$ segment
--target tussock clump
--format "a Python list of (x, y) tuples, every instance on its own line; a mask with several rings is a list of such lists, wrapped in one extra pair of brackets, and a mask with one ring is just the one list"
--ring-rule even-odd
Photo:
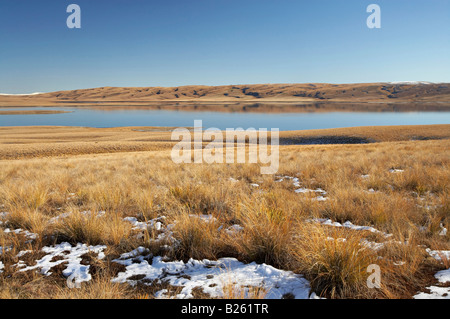
[(280, 209), (269, 204), (264, 200), (257, 205), (248, 203), (243, 204), (236, 216), (243, 228), (242, 232), (231, 238), (232, 244), (236, 249), (240, 255), (248, 261), (255, 261), (260, 263), (264, 263), (283, 268), (288, 266), (290, 260), (289, 251), (289, 247), (292, 237), (292, 233), (294, 226), (294, 222), (293, 218)]
[(313, 224), (304, 224), (297, 229), (298, 231), (292, 249), (292, 254), (295, 260), (296, 271), (305, 275), (307, 279), (311, 281), (312, 288), (318, 295), (332, 298), (355, 297), (365, 297), (368, 295), (367, 284), (367, 269), (369, 265), (376, 263), (376, 257), (375, 252), (361, 244), (363, 238), (360, 233), (352, 232), (343, 232), (339, 230), (330, 230), (326, 229), (322, 226)]
[(37, 235), (37, 239), (43, 240), (47, 236), (52, 234), (52, 228), (49, 224), (50, 217), (43, 213), (38, 210), (28, 209), (21, 209), (15, 208), (8, 213), (6, 220), (8, 227), (12, 229), (21, 229), (26, 230)]
[(0, 198), (8, 204), (9, 209), (14, 209), (39, 210), (45, 207), (45, 206), (49, 200), (49, 190), (46, 185), (40, 182), (35, 181), (34, 182), (32, 178), (31, 182), (25, 183), (19, 183), (11, 185), (8, 185), (8, 187), (0, 186)]
[(230, 209), (227, 204), (227, 190), (224, 188), (215, 188), (211, 185), (187, 185), (183, 187), (179, 186), (170, 188), (170, 194), (175, 198), (190, 211), (198, 213), (209, 213), (213, 212), (219, 214), (228, 212)]
[(223, 288), (223, 294), (222, 299), (249, 299), (253, 300), (264, 299), (267, 297), (269, 291), (263, 287), (254, 287), (252, 286), (248, 287), (244, 287), (231, 283), (226, 283)]
[(183, 213), (176, 216), (176, 222), (173, 229), (174, 237), (177, 241), (177, 242), (172, 251), (173, 258), (187, 260), (191, 258), (202, 260), (203, 259), (217, 259), (220, 254), (225, 250), (226, 246), (223, 240), (222, 235), (219, 231), (220, 224), (212, 216), (205, 219), (200, 215), (196, 215)]
[(55, 294), (47, 297), (57, 299), (125, 299), (134, 298), (133, 289), (129, 286), (125, 284), (120, 284), (111, 282), (111, 276), (107, 274), (100, 275), (86, 283), (82, 283), (80, 288), (72, 289), (65, 287), (59, 287)]
[(89, 245), (97, 245), (102, 244), (120, 246), (129, 246), (132, 239), (133, 241), (131, 224), (123, 220), (121, 214), (105, 212), (93, 212), (89, 211), (83, 212), (75, 211), (64, 217), (58, 219), (55, 226), (55, 233), (60, 241), (68, 241), (74, 244), (79, 243), (85, 243)]

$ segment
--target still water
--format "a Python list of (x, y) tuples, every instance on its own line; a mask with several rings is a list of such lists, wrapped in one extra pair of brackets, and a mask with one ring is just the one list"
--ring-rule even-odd
[(0, 126), (74, 126), (103, 128), (108, 127), (141, 126), (172, 127), (194, 127), (194, 120), (203, 120), (203, 128), (216, 128), (221, 129), (241, 127), (245, 129), (250, 127), (257, 128), (277, 128), (281, 130), (298, 130), (364, 126), (401, 125), (450, 124), (450, 112), (340, 112), (318, 113), (260, 113), (238, 112), (234, 113), (220, 112), (201, 112), (141, 109), (135, 110), (107, 110), (84, 108), (56, 107), (47, 107), (43, 108), (0, 108), (0, 111), (41, 110), (67, 111), (71, 113), (50, 114), (4, 115), (0, 115)]

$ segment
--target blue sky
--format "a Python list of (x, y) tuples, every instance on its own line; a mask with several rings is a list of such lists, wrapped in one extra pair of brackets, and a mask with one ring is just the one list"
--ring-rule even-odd
[[(317, 82), (340, 83), (398, 81), (415, 80), (441, 82), (450, 82), (450, 0), (308, 0), (88, 0), (0, 0), (0, 93), (44, 92), (105, 86), (173, 86), (195, 84), (213, 85), (267, 83), (298, 83)], [(382, 29), (368, 29), (366, 7), (372, 3), (380, 4), (381, 9)], [(73, 2), (81, 7), (82, 29), (68, 29), (66, 8)]]

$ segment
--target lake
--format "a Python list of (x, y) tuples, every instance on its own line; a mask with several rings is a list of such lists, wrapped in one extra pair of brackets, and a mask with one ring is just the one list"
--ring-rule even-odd
[(192, 127), (195, 120), (202, 120), (204, 129), (212, 127), (220, 129), (241, 127), (245, 129), (250, 127), (259, 128), (278, 128), (282, 131), (364, 126), (407, 125), (450, 124), (450, 112), (329, 112), (307, 113), (261, 113), (239, 112), (202, 112), (167, 110), (139, 109), (126, 110), (122, 109), (114, 110), (104, 110), (97, 108), (53, 107), (35, 108), (0, 108), (0, 111), (37, 110), (71, 111), (71, 113), (52, 114), (0, 115), (0, 126), (72, 126), (104, 128), (109, 127), (140, 126), (173, 127)]

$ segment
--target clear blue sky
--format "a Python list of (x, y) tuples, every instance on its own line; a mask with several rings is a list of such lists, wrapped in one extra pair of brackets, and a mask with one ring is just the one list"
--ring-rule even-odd
[[(214, 85), (264, 83), (296, 83), (317, 82), (340, 83), (418, 80), (450, 83), (450, 0), (308, 0), (69, 0), (0, 0), (0, 93), (28, 93), (107, 86), (173, 86), (195, 84)], [(382, 12), (382, 29), (368, 29), (366, 7), (372, 3), (380, 4)], [(66, 7), (72, 3), (81, 5), (82, 29), (68, 29)]]

